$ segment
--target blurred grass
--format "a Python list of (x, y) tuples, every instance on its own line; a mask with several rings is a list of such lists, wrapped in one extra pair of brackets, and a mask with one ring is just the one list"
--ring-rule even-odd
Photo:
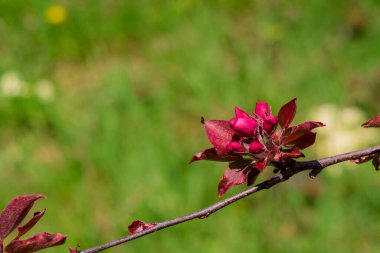
[[(187, 162), (194, 153), (209, 146), (199, 121), (200, 117), (230, 119), (233, 114), (233, 106), (237, 105), (249, 111), (257, 100), (269, 101), (276, 113), (281, 105), (294, 97), (298, 97), (299, 110), (296, 122), (308, 120), (314, 108), (326, 103), (334, 103), (340, 106), (356, 106), (372, 116), (379, 112), (380, 74), (380, 9), (377, 1), (236, 1), (214, 0), (206, 2), (193, 0), (179, 1), (59, 1), (0, 1), (0, 78), (12, 72), (22, 80), (22, 92), (11, 96), (2, 89), (0, 104), (0, 129), (1, 207), (14, 195), (26, 193), (44, 193), (49, 199), (39, 201), (37, 208), (47, 207), (48, 213), (34, 231), (60, 232), (70, 235), (66, 247), (80, 243), (84, 248), (124, 236), (131, 221), (138, 219), (148, 222), (160, 221), (189, 213), (216, 202), (216, 187), (224, 168), (223, 164), (201, 162), (188, 167)], [(375, 193), (380, 180), (367, 164), (348, 171), (344, 164), (329, 169), (343, 171), (340, 175), (324, 173), (314, 182), (303, 176), (226, 208), (205, 220), (189, 222), (129, 243), (107, 252), (333, 252), (378, 252), (380, 248), (380, 197)], [(54, 93), (50, 100), (42, 99), (37, 90), (40, 79), (53, 82)], [(68, 15), (57, 24), (46, 18), (52, 6), (60, 6)], [(66, 251), (63, 246), (45, 252)], [(237, 187), (226, 195), (230, 195), (245, 188)], [(311, 148), (307, 153), (309, 158), (315, 157)]]

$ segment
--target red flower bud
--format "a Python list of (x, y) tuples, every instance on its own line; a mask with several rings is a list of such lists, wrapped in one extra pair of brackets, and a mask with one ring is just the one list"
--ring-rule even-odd
[(258, 154), (264, 151), (264, 145), (258, 141), (255, 141), (251, 143), (249, 147), (249, 151), (254, 154)]
[(228, 153), (239, 152), (243, 152), (245, 151), (239, 142), (230, 142), (227, 146)]
[(264, 131), (269, 135), (273, 133), (277, 126), (278, 121), (276, 116), (270, 115), (265, 119), (265, 120), (263, 124)]
[(235, 107), (235, 112), (236, 118), (245, 118), (249, 119), (251, 118), (245, 111), (240, 109), (241, 108)]
[(267, 116), (271, 115), (269, 107), (267, 103), (265, 102), (257, 102), (256, 105), (255, 110), (255, 114), (259, 117), (263, 119), (266, 119)]
[(254, 135), (257, 128), (257, 124), (255, 120), (250, 118), (234, 118), (230, 120), (230, 126), (237, 132), (242, 135), (247, 136), (252, 136)]

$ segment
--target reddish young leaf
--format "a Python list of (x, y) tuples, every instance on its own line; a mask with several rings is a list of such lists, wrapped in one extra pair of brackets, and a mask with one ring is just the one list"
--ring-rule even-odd
[(260, 173), (259, 169), (253, 168), (251, 169), (247, 172), (247, 186), (250, 186), (254, 184), (256, 180)]
[(14, 240), (9, 243), (5, 248), (5, 252), (10, 253), (30, 253), (38, 251), (47, 248), (63, 244), (66, 240), (66, 236), (59, 234), (41, 233), (25, 240)]
[(294, 158), (303, 157), (303, 155), (301, 151), (298, 147), (294, 146), (292, 149), (282, 152), (281, 154), (283, 158), (289, 158), (287, 157)]
[(216, 151), (219, 156), (223, 156), (227, 155), (228, 151), (227, 146), (232, 140), (234, 135), (235, 135), (235, 131), (231, 128), (229, 123), (228, 121), (220, 120), (209, 120), (204, 122), (205, 127), (207, 136), (211, 143), (214, 147)]
[(361, 125), (361, 126), (365, 128), (374, 127), (380, 127), (380, 114), (375, 117), (367, 121)]
[(247, 182), (247, 174), (252, 167), (250, 164), (253, 160), (241, 160), (243, 161), (238, 161), (230, 163), (228, 168), (225, 170), (222, 178), (218, 185), (218, 197), (220, 197), (230, 188), (235, 185), (240, 185), (246, 182)]
[(321, 127), (326, 125), (320, 122), (308, 121), (298, 125), (287, 128), (284, 132), (282, 138), (282, 143), (285, 145), (289, 144), (293, 142), (297, 141), (297, 139), (308, 133), (308, 132), (317, 127)]
[(219, 182), (218, 187), (218, 197), (220, 197), (230, 188), (235, 185), (240, 185), (246, 182), (247, 180), (247, 176), (245, 172), (241, 169), (242, 170), (235, 170), (228, 168), (225, 171), (221, 181)]
[(70, 253), (79, 253), (80, 252), (79, 247), (80, 249), (80, 245), (78, 244), (75, 249), (71, 247), (69, 247), (69, 249)]
[(156, 223), (145, 223), (141, 221), (137, 220), (135, 221), (133, 221), (128, 227), (128, 229), (132, 234), (137, 233), (149, 228), (153, 227), (157, 225)]
[(295, 98), (283, 106), (282, 106), (278, 114), (278, 121), (280, 125), (283, 129), (288, 127), (293, 120), (296, 113), (297, 105), (296, 106), (297, 99)]
[(227, 156), (219, 156), (216, 151), (215, 148), (209, 148), (211, 149), (207, 149), (198, 153), (193, 156), (189, 163), (191, 163), (195, 161), (202, 160), (220, 161), (224, 162), (225, 161), (233, 161), (242, 159), (241, 156), (225, 155)]
[(293, 144), (301, 150), (306, 148), (314, 144), (314, 143), (316, 139), (316, 132), (310, 131), (308, 132), (294, 141), (294, 142), (288, 144)]
[(27, 195), (19, 196), (10, 201), (0, 215), (0, 240), (2, 240), (8, 235), (20, 224), (27, 214), (33, 205), (36, 200), (45, 197), (41, 194), (34, 194), (32, 195)]
[(267, 165), (269, 160), (269, 159), (268, 155), (267, 157), (264, 157), (266, 158), (260, 161), (255, 161), (255, 163), (254, 164), (259, 171), (260, 172), (262, 172)]
[(29, 230), (33, 228), (36, 223), (40, 220), (45, 213), (46, 209), (44, 210), (39, 212), (35, 212), (32, 218), (24, 225), (20, 227), (18, 227), (18, 234), (16, 238), (13, 240), (18, 240), (21, 236), (28, 232)]

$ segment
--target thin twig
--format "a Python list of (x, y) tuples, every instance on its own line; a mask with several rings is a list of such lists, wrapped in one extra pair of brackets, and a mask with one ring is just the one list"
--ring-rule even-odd
[(123, 238), (80, 251), (79, 253), (92, 253), (99, 252), (118, 245), (138, 238), (157, 231), (197, 218), (200, 219), (206, 218), (213, 213), (239, 200), (264, 189), (268, 189), (279, 183), (287, 180), (294, 175), (302, 171), (311, 170), (310, 176), (314, 177), (320, 173), (322, 169), (327, 167), (344, 161), (357, 159), (378, 153), (380, 153), (380, 145), (372, 147), (339, 155), (338, 155), (317, 160), (302, 162), (296, 162), (290, 167), (273, 177), (242, 192), (232, 196), (224, 200), (218, 202), (208, 207), (184, 216), (161, 222), (150, 228)]

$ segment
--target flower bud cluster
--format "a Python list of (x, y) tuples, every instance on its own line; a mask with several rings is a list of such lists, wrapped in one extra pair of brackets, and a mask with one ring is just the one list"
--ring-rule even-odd
[(276, 116), (272, 115), (269, 107), (266, 102), (258, 102), (256, 105), (255, 111), (252, 116), (251, 116), (244, 111), (237, 107), (235, 107), (235, 117), (230, 120), (229, 123), (232, 129), (239, 135), (238, 137), (239, 141), (232, 141), (227, 145), (227, 149), (229, 154), (247, 154), (256, 155), (264, 152), (266, 149), (265, 145), (263, 141), (274, 132), (277, 126), (278, 121)]

